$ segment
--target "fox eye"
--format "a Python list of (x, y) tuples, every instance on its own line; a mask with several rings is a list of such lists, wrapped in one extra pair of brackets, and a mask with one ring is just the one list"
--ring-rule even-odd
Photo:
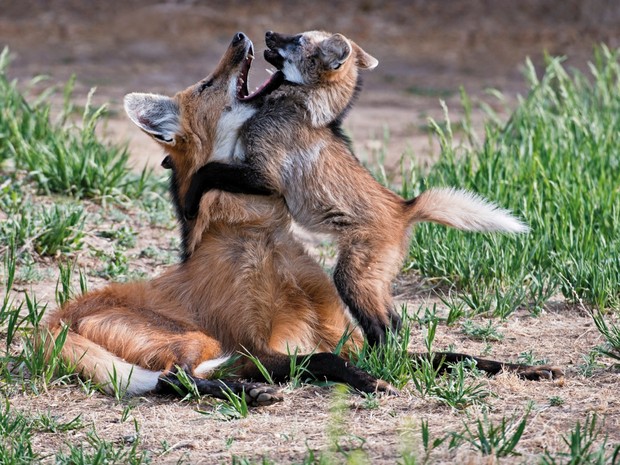
[(211, 79), (207, 81), (201, 83), (198, 89), (198, 92), (199, 94), (203, 92), (207, 87), (211, 87), (213, 84), (213, 79)]

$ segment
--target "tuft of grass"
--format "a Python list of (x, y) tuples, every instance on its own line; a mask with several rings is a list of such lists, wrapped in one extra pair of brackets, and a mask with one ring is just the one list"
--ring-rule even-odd
[[(287, 344), (287, 353), (289, 357), (289, 385), (293, 388), (297, 388), (303, 385), (308, 380), (313, 378), (312, 375), (307, 368), (310, 362), (310, 358), (313, 352), (301, 357), (298, 356), (298, 348), (296, 346), (292, 354)], [(264, 365), (262, 369), (259, 367), (260, 372), (266, 371)]]
[(463, 333), (472, 339), (486, 341), (501, 341), (504, 336), (496, 327), (492, 320), (488, 320), (486, 325), (475, 324), (472, 320), (466, 320), (462, 325), (462, 329)]
[(100, 231), (97, 234), (98, 236), (114, 240), (116, 244), (120, 247), (124, 249), (134, 247), (136, 243), (136, 238), (137, 234), (132, 227), (127, 225), (123, 225), (123, 226), (112, 229)]
[(528, 365), (542, 365), (549, 364), (549, 360), (545, 358), (540, 359), (535, 356), (533, 349), (528, 350), (530, 351), (525, 351), (519, 354), (517, 358), (517, 363)]
[(363, 345), (356, 353), (352, 354), (352, 360), (358, 367), (367, 371), (376, 377), (385, 380), (399, 389), (406, 385), (411, 380), (412, 375), (415, 371), (415, 364), (410, 355), (408, 349), (411, 333), (411, 320), (404, 310), (401, 315), (403, 320), (402, 329), (398, 335), (389, 332), (385, 343), (377, 346), (372, 347), (365, 341)]
[[(49, 95), (56, 91), (52, 88), (45, 89), (38, 98), (30, 102), (18, 89), (17, 81), (9, 81), (6, 74), (9, 63), (9, 53), (6, 47), (0, 55), (0, 147), (0, 161), (11, 159), (17, 169), (26, 169), (42, 193), (59, 193), (79, 198), (96, 198), (103, 201), (117, 197), (126, 198), (137, 198), (153, 184), (150, 170), (144, 169), (140, 175), (136, 175), (128, 168), (129, 156), (127, 148), (113, 144), (101, 142), (95, 134), (96, 127), (106, 115), (105, 105), (93, 109), (92, 100), (94, 89), (89, 92), (79, 125), (71, 120), (76, 109), (72, 99), (75, 77), (64, 86), (64, 103), (59, 115), (52, 121), (52, 110)], [(33, 81), (32, 86), (40, 82), (40, 78)]]
[(582, 425), (579, 421), (567, 436), (562, 436), (563, 441), (568, 450), (563, 452), (553, 453), (546, 450), (541, 460), (541, 465), (557, 465), (562, 464), (575, 465), (598, 464), (615, 464), (619, 463), (620, 457), (620, 444), (612, 445), (610, 451), (607, 446), (607, 434), (601, 440), (602, 430), (597, 415), (594, 413), (586, 416)]
[[(14, 282), (17, 259), (14, 243), (10, 245), (4, 261), (5, 292), (0, 309), (0, 332), (4, 351), (0, 359), (0, 381), (11, 388), (28, 388), (35, 393), (47, 387), (55, 377), (54, 383), (62, 383), (69, 379), (74, 379), (75, 367), (69, 366), (59, 357), (67, 335), (68, 327), (62, 328), (52, 341), (52, 336), (39, 326), (48, 305), (41, 305), (35, 297), (26, 292), (23, 295), (23, 301), (17, 305), (10, 293)], [(64, 296), (71, 293), (68, 282), (70, 276), (61, 268), (62, 291), (57, 290), (58, 296)], [(17, 339), (21, 343), (14, 343)]]
[(223, 421), (228, 421), (241, 419), (247, 417), (249, 413), (249, 409), (247, 403), (245, 393), (238, 395), (228, 388), (226, 388), (222, 391), (227, 400), (219, 400), (215, 401), (215, 407), (209, 411), (197, 409), (197, 412)]
[[(381, 378), (400, 389), (410, 383), (420, 396), (434, 399), (455, 409), (463, 409), (470, 405), (483, 403), (485, 398), (489, 395), (484, 384), (476, 380), (474, 376), (470, 376), (473, 368), (469, 362), (460, 362), (456, 364), (450, 364), (444, 371), (441, 367), (435, 368), (430, 357), (420, 357), (409, 352), (408, 348), (411, 335), (411, 319), (404, 308), (402, 315), (403, 326), (399, 335), (389, 334), (385, 344), (371, 348), (366, 342), (357, 353), (353, 355), (352, 360), (357, 366), (367, 371), (376, 377)], [(431, 311), (427, 307), (423, 317), (417, 319), (423, 324), (425, 334), (424, 338), (426, 353), (433, 355), (433, 345), (439, 320), (434, 307)]]
[(483, 455), (491, 455), (499, 458), (511, 455), (520, 455), (515, 449), (526, 428), (529, 411), (518, 420), (513, 418), (509, 420), (503, 417), (498, 424), (492, 423), (485, 414), (484, 419), (477, 419), (474, 425), (476, 429), (472, 429), (464, 422), (465, 430), (461, 433), (454, 433), (454, 438), (453, 445), (464, 442), (469, 444)]
[(583, 362), (582, 364), (577, 365), (577, 370), (582, 376), (587, 377), (592, 377), (597, 369), (603, 369), (603, 365), (598, 360), (601, 355), (601, 351), (596, 348), (591, 350), (586, 354), (581, 355)]
[(125, 442), (119, 445), (101, 438), (94, 429), (86, 434), (86, 441), (76, 445), (70, 444), (66, 445), (67, 450), (58, 452), (55, 457), (55, 463), (59, 465), (88, 464), (124, 464), (139, 465), (151, 463), (151, 459), (148, 452), (139, 450), (140, 442), (138, 425), (135, 422), (136, 433), (130, 437), (124, 438)]
[(608, 323), (601, 312), (596, 310), (592, 312), (592, 317), (598, 330), (604, 337), (606, 341), (606, 345), (598, 350), (600, 353), (620, 362), (620, 326), (612, 323)]
[(242, 350), (241, 355), (246, 357), (253, 362), (267, 383), (273, 385), (274, 381), (271, 375), (267, 369), (261, 361), (255, 356), (251, 354), (247, 348), (243, 347), (243, 352)]
[(444, 404), (458, 410), (463, 410), (471, 405), (482, 404), (489, 395), (486, 384), (478, 381), (469, 377), (466, 368), (471, 368), (471, 364), (467, 362), (460, 362), (449, 367), (449, 372), (441, 377), (439, 381), (431, 392), (434, 397)]
[(247, 417), (249, 413), (246, 397), (244, 393), (238, 395), (228, 388), (222, 392), (228, 401), (220, 404), (218, 409), (219, 413), (231, 419), (234, 418), (238, 419)]
[(5, 398), (5, 404), (4, 409), (0, 411), (0, 457), (3, 464), (27, 464), (35, 462), (39, 458), (33, 449), (33, 437), (34, 431), (27, 417), (20, 413), (11, 411), (9, 400)]
[(105, 264), (101, 269), (97, 271), (97, 275), (107, 280), (126, 281), (129, 273), (129, 266), (127, 257), (123, 251), (113, 250), (110, 256), (103, 252), (97, 252), (101, 256), (107, 256), (106, 259)]
[(41, 217), (41, 231), (34, 239), (34, 247), (37, 253), (44, 255), (53, 256), (59, 253), (69, 253), (81, 249), (84, 235), (84, 209), (80, 206), (55, 205), (44, 211)]
[[(490, 119), (485, 126), (485, 142), (478, 143), (473, 133), (466, 134), (467, 143), (455, 144), (451, 124), (445, 105), (445, 125), (432, 124), (441, 148), (440, 159), (423, 178), (414, 173), (409, 181), (407, 191), (415, 194), (432, 186), (452, 186), (473, 190), (524, 218), (531, 228), (530, 235), (514, 236), (470, 234), (426, 224), (416, 228), (410, 248), (408, 269), (415, 269), (427, 276), (440, 278), (448, 284), (457, 284), (464, 294), (486, 296), (487, 301), (501, 303), (503, 308), (498, 316), (505, 317), (519, 305), (531, 303), (536, 314), (558, 290), (571, 302), (578, 297), (597, 309), (617, 307), (620, 301), (620, 237), (617, 232), (620, 216), (620, 190), (611, 187), (620, 185), (620, 159), (617, 148), (620, 144), (620, 72), (619, 53), (602, 46), (597, 49), (588, 77), (576, 71), (567, 73), (560, 58), (548, 58), (544, 75), (540, 79), (530, 61), (526, 65), (529, 90), (505, 125)], [(494, 307), (482, 301), (482, 308), (485, 312)], [(520, 290), (529, 287), (525, 294)]]
[(194, 381), (184, 369), (176, 365), (176, 371), (175, 375), (178, 381), (179, 381), (183, 388), (171, 383), (170, 386), (180, 395), (186, 394), (181, 400), (181, 402), (194, 400), (195, 401), (199, 401), (202, 397)]
[(549, 405), (554, 406), (560, 406), (564, 405), (565, 401), (562, 397), (558, 396), (551, 396), (549, 399)]
[(53, 415), (48, 411), (47, 413), (37, 415), (33, 420), (33, 426), (39, 431), (55, 433), (71, 431), (83, 428), (85, 426), (82, 421), (81, 414), (78, 415), (72, 419), (67, 421), (62, 421), (60, 417)]

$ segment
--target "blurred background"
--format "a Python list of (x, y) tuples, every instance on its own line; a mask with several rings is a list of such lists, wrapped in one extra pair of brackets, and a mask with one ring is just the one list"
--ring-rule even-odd
[[(98, 102), (110, 101), (112, 118), (106, 130), (109, 138), (130, 139), (135, 158), (146, 160), (154, 147), (127, 123), (121, 108), (122, 96), (129, 91), (145, 91), (171, 94), (199, 80), (211, 70), (236, 31), (244, 31), (254, 40), (257, 51), (263, 50), (265, 30), (293, 33), (311, 29), (323, 29), (347, 35), (380, 61), (378, 69), (365, 74), (365, 89), (345, 126), (353, 135), (358, 153), (362, 158), (376, 157), (384, 148), (392, 165), (407, 150), (422, 158), (430, 156), (427, 128), (428, 116), (441, 118), (439, 99), (446, 100), (453, 116), (459, 116), (459, 89), (461, 85), (475, 99), (486, 99), (501, 112), (503, 105), (484, 92), (489, 86), (505, 93), (509, 107), (517, 94), (526, 91), (521, 71), (528, 55), (539, 68), (544, 62), (544, 53), (568, 56), (566, 64), (585, 70), (594, 45), (603, 42), (612, 47), (620, 46), (620, 1), (614, 0), (374, 0), (354, 1), (334, 0), (253, 2), (237, 0), (199, 1), (110, 0), (102, 1), (52, 0), (0, 0), (0, 46), (8, 45), (14, 57), (8, 75), (25, 80), (39, 74), (50, 74), (52, 82), (63, 82), (76, 73), (78, 96), (96, 85)], [(249, 79), (257, 86), (266, 76), (261, 52)]]

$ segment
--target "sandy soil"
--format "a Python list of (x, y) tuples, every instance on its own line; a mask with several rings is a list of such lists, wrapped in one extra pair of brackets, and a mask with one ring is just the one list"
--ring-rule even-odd
[[(438, 99), (446, 100), (453, 116), (459, 115), (458, 90), (461, 85), (477, 100), (484, 99), (502, 113), (504, 106), (484, 94), (487, 87), (496, 87), (507, 94), (506, 109), (514, 105), (516, 94), (525, 90), (519, 69), (528, 55), (540, 66), (544, 52), (569, 55), (571, 65), (584, 69), (593, 44), (603, 40), (611, 46), (620, 46), (620, 8), (614, 0), (432, 1), (297, 1), (280, 3), (270, 0), (251, 5), (241, 0), (156, 2), (152, 1), (81, 2), (77, 0), (0, 0), (0, 45), (7, 44), (15, 56), (9, 74), (22, 80), (47, 72), (55, 83), (77, 73), (77, 95), (83, 99), (90, 86), (97, 86), (97, 102), (109, 101), (112, 118), (105, 129), (109, 138), (128, 141), (137, 167), (161, 162), (161, 152), (125, 119), (121, 107), (122, 95), (133, 90), (171, 94), (203, 77), (213, 66), (235, 31), (242, 30), (253, 38), (259, 49), (266, 29), (291, 32), (317, 28), (343, 32), (379, 59), (379, 68), (366, 76), (364, 91), (346, 123), (361, 158), (374, 161), (385, 148), (387, 169), (394, 169), (406, 149), (423, 164), (434, 159), (426, 128), (428, 117), (442, 118)], [(125, 405), (99, 394), (87, 395), (75, 387), (56, 387), (38, 396), (14, 395), (11, 404), (30, 413), (51, 411), (67, 420), (81, 413), (85, 423), (93, 423), (101, 437), (121, 443), (134, 437), (133, 417), (140, 423), (140, 439), (156, 463), (174, 463), (184, 458), (191, 463), (229, 462), (232, 455), (255, 457), (267, 455), (284, 464), (301, 459), (309, 449), (330, 450), (329, 431), (341, 425), (340, 441), (349, 449), (362, 445), (371, 463), (394, 463), (402, 450), (410, 449), (423, 458), (419, 421), (428, 420), (433, 437), (463, 429), (463, 424), (483, 415), (477, 406), (460, 413), (405, 389), (402, 396), (381, 398), (376, 408), (369, 408), (362, 398), (352, 395), (339, 402), (330, 388), (307, 387), (289, 392), (282, 404), (253, 411), (248, 418), (228, 423), (196, 412), (197, 405), (149, 397), (135, 399), (129, 421), (119, 422)], [(589, 317), (579, 308), (557, 303), (536, 319), (523, 312), (498, 325), (506, 338), (491, 345), (492, 357), (513, 360), (527, 349), (568, 370), (565, 382), (528, 383), (506, 375), (484, 381), (492, 395), (488, 401), (490, 419), (522, 414), (530, 402), (532, 406), (528, 427), (518, 449), (524, 456), (502, 459), (502, 463), (529, 463), (546, 448), (556, 451), (563, 449), (561, 437), (590, 411), (606, 415), (604, 430), (614, 444), (620, 443), (620, 402), (615, 394), (620, 376), (611, 370), (597, 369), (593, 377), (584, 377), (577, 371), (582, 359), (601, 340)], [(140, 235), (137, 245), (128, 251), (132, 268), (154, 276), (166, 265), (163, 259), (146, 259), (139, 253), (150, 245), (170, 252), (173, 233), (168, 224), (159, 229), (130, 213), (116, 224), (130, 224)], [(427, 283), (414, 276), (402, 277), (397, 290), (411, 312), (438, 300)], [(485, 344), (469, 339), (457, 328), (441, 328), (436, 341), (439, 349), (453, 344), (459, 350), (482, 354)], [(430, 463), (494, 463), (465, 446), (451, 452), (444, 447), (431, 455)], [(47, 278), (35, 284), (19, 282), (16, 290), (33, 288), (40, 300), (52, 302), (57, 269), (52, 262), (40, 264)], [(64, 443), (84, 441), (86, 429), (72, 433), (37, 435), (37, 451), (51, 454)], [(91, 289), (104, 283), (93, 272), (103, 264), (84, 251), (77, 255), (78, 264), (90, 270)], [(94, 225), (89, 247), (110, 248), (94, 233), (110, 225)], [(254, 82), (263, 79), (260, 63), (255, 63)], [(416, 349), (421, 350), (421, 337), (415, 334)], [(473, 118), (479, 123), (483, 113), (476, 111)], [(552, 406), (555, 396), (564, 403)]]

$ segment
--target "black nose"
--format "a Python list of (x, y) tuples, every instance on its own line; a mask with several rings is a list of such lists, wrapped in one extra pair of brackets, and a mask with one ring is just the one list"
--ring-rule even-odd
[(274, 35), (274, 32), (272, 31), (267, 31), (265, 34), (265, 38), (267, 39), (271, 39)]
[(240, 32), (239, 32), (235, 34), (235, 35), (232, 42), (232, 45), (237, 45), (246, 38), (246, 35), (244, 33)]

